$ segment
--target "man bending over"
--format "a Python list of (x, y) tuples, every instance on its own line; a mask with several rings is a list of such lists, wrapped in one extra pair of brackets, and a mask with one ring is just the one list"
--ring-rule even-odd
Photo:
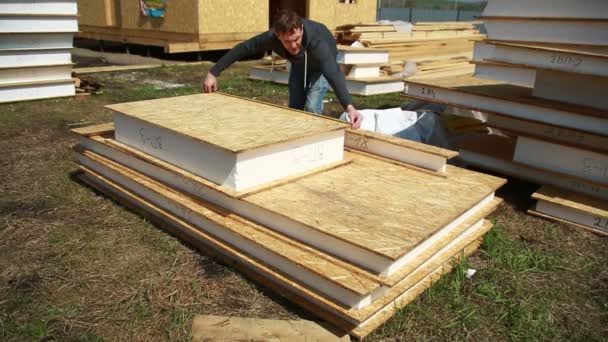
[(301, 18), (294, 12), (290, 10), (280, 10), (275, 17), (275, 21), (272, 29), (237, 45), (225, 55), (211, 68), (204, 81), (204, 92), (215, 92), (218, 88), (218, 77), (222, 71), (237, 61), (270, 50), (292, 63), (289, 78), (289, 108), (303, 110), (319, 114), (323, 113), (323, 102), (329, 83), (349, 117), (353, 129), (360, 128), (363, 117), (352, 104), (352, 97), (347, 91), (345, 78), (336, 61), (337, 53), (336, 42), (331, 32), (322, 24), (314, 21)]

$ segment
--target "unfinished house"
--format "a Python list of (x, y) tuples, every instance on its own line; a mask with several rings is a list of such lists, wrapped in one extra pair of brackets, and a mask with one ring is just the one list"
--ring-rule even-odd
[(240, 0), (165, 0), (161, 16), (149, 15), (142, 4), (147, 1), (105, 0), (79, 0), (80, 31), (77, 37), (99, 40), (156, 46), (162, 46), (167, 53), (229, 49), (240, 42), (268, 29), (273, 15), (280, 8), (291, 8), (304, 17), (324, 23), (330, 29), (346, 23), (375, 21), (377, 10), (377, 0), (310, 0), (304, 1), (272, 0), (268, 1)]

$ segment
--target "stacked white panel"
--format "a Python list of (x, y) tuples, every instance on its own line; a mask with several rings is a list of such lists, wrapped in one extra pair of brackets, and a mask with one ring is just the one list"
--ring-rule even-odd
[(0, 2), (0, 102), (9, 102), (68, 96), (74, 96), (75, 90), (71, 77), (72, 66), (71, 55), (74, 33), (78, 31), (77, 6), (77, 0), (8, 0)]

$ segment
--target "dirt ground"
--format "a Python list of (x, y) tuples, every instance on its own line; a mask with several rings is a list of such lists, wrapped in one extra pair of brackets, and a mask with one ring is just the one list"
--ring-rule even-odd
[[(0, 105), (0, 303), (0, 339), (10, 341), (39, 340), (78, 341), (129, 340), (137, 341), (188, 340), (192, 318), (197, 314), (211, 314), (280, 319), (314, 319), (313, 315), (299, 309), (279, 296), (251, 282), (232, 269), (191, 248), (163, 230), (78, 181), (72, 148), (78, 140), (69, 130), (74, 127), (111, 121), (111, 113), (102, 105), (130, 101), (197, 93), (209, 64), (94, 74), (88, 75), (104, 85), (103, 94), (83, 97), (45, 100)], [(434, 340), (573, 340), (598, 341), (608, 339), (608, 239), (580, 229), (526, 215), (535, 185), (511, 179), (498, 193), (506, 202), (490, 217), (496, 225), (486, 238), (481, 249), (369, 337), (369, 341)], [(228, 69), (219, 80), (224, 92), (279, 104), (287, 103), (286, 87), (247, 79), (248, 63)], [(401, 104), (408, 100), (397, 94), (354, 99), (359, 108)], [(329, 115), (339, 115), (340, 107), (333, 101), (328, 104)], [(463, 273), (468, 268), (477, 269), (476, 275), (469, 280)]]

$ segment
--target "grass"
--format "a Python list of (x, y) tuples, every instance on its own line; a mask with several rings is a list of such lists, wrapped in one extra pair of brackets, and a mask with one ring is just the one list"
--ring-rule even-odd
[[(162, 230), (80, 183), (72, 176), (75, 169), (71, 147), (78, 141), (68, 130), (75, 124), (109, 122), (112, 114), (102, 107), (106, 104), (197, 93), (209, 65), (170, 67), (90, 75), (105, 86), (101, 95), (78, 98), (55, 99), (0, 105), (0, 234), (0, 340), (14, 341), (35, 340), (189, 340), (190, 324), (196, 313), (279, 319), (312, 319), (312, 316), (201, 253), (193, 250)], [(463, 262), (369, 337), (370, 341), (424, 340), (571, 340), (598, 341), (608, 339), (608, 251), (606, 238), (525, 214), (534, 186), (511, 180), (498, 194), (507, 201), (491, 216), (497, 226), (486, 236), (481, 249)], [(227, 93), (285, 105), (288, 94), (285, 86), (247, 80), (247, 63), (225, 70), (220, 79), (220, 88)], [(406, 101), (403, 97), (394, 94), (366, 98), (354, 97), (358, 107), (398, 106)], [(331, 94), (326, 112), (336, 118), (342, 109)], [(465, 276), (469, 268), (478, 272), (470, 279)]]

